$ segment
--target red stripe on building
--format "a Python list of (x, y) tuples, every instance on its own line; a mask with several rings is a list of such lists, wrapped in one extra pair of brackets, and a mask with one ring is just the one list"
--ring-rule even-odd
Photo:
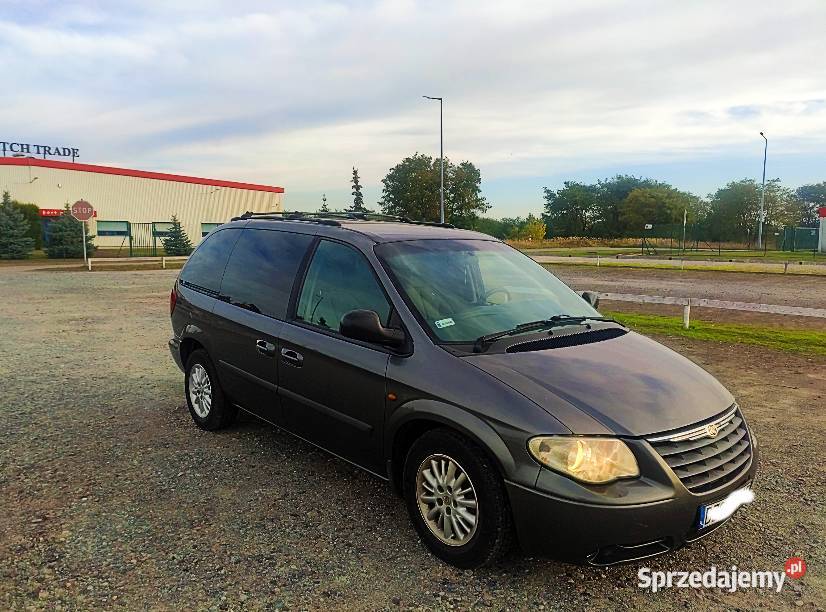
[(114, 175), (212, 186), (275, 193), (284, 193), (284, 187), (262, 185), (256, 184), (195, 177), (156, 172), (127, 169), (87, 164), (44, 159), (0, 157), (0, 165), (15, 166), (30, 166), (101, 174)]

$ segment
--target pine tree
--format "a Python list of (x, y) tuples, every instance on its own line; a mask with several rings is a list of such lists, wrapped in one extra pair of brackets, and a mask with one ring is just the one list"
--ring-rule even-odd
[[(82, 232), (81, 223), (73, 217), (68, 204), (66, 204), (62, 215), (48, 224), (46, 253), (49, 258), (83, 258)], [(93, 242), (94, 236), (86, 233), (86, 250), (87, 256), (91, 256), (95, 248)]]
[(327, 205), (327, 201), (326, 194), (323, 194), (322, 201), (322, 205), (317, 212), (322, 213), (326, 213), (330, 212), (328, 207)]
[(163, 239), (164, 252), (168, 256), (179, 256), (190, 255), (193, 250), (193, 246), (189, 238), (177, 217), (173, 214), (172, 219), (172, 225), (167, 233), (167, 237)]
[(360, 183), (358, 171), (354, 166), (353, 169), (353, 175), (351, 181), (352, 185), (353, 205), (346, 210), (349, 212), (357, 212), (361, 213), (370, 212), (364, 205), (364, 201), (362, 191), (362, 186)]
[(29, 224), (22, 213), (13, 205), (9, 192), (5, 191), (2, 196), (2, 204), (0, 204), (0, 259), (25, 259), (29, 257), (34, 247), (34, 241), (29, 235)]

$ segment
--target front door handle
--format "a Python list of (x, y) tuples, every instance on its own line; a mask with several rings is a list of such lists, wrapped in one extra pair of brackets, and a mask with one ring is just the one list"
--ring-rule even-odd
[(297, 367), (301, 367), (303, 364), (303, 356), (295, 350), (284, 348), (282, 348), (281, 351), (282, 360), (286, 363), (293, 366)]
[(265, 340), (260, 339), (256, 341), (256, 348), (259, 353), (265, 356), (270, 357), (274, 356), (276, 351), (275, 345)]

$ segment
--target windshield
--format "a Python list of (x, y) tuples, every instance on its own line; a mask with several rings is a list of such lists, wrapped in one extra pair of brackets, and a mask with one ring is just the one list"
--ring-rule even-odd
[(514, 328), (518, 325), (558, 315), (593, 317), (600, 316), (589, 304), (543, 267), (518, 251), (500, 242), (480, 240), (420, 240), (381, 244), (374, 250), (392, 273), (399, 287), (435, 336), (442, 342), (473, 342), (481, 336)]

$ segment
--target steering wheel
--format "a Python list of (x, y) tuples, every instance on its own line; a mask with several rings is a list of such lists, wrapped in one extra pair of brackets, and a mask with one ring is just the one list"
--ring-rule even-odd
[(498, 293), (503, 293), (507, 297), (506, 302), (510, 302), (512, 297), (508, 289), (504, 287), (499, 287), (491, 289), (484, 294), (484, 299), (486, 302), (489, 301), (490, 296), (494, 295)]

